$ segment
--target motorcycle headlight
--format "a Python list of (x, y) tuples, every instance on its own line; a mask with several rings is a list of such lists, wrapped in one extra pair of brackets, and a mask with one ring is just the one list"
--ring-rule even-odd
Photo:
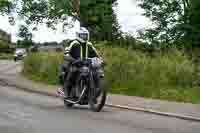
[(89, 73), (89, 68), (84, 66), (84, 67), (81, 68), (81, 72), (84, 73)]
[(98, 77), (103, 78), (104, 76), (104, 71), (102, 69), (98, 69), (97, 72)]
[(102, 65), (103, 61), (102, 59), (98, 58), (93, 58), (91, 59), (92, 63), (92, 66), (95, 67), (100, 67)]

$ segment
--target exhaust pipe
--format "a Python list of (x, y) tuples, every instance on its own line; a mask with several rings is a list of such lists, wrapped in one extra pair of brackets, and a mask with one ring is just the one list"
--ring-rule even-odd
[(75, 102), (71, 100), (64, 99), (65, 101), (73, 104), (76, 104), (80, 102), (86, 90), (86, 87), (85, 87), (82, 92), (81, 95), (77, 101)]
[(80, 102), (86, 90), (86, 87), (85, 87), (82, 92), (81, 95), (77, 101), (73, 101), (71, 100), (65, 99), (65, 95), (62, 89), (60, 88), (58, 89), (56, 95), (61, 98), (65, 100), (67, 102), (74, 104), (76, 104)]

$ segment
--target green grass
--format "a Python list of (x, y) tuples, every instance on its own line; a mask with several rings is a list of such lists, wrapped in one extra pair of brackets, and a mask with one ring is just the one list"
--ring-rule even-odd
[(0, 60), (8, 60), (13, 59), (13, 54), (0, 53)]
[[(139, 51), (134, 51), (130, 49), (118, 48), (107, 47), (103, 47), (99, 49), (99, 53), (103, 56), (107, 63), (107, 65), (105, 69), (106, 73), (106, 79), (109, 88), (113, 88), (111, 90), (112, 93), (133, 96), (140, 96), (149, 98), (169, 100), (170, 101), (188, 102), (195, 103), (200, 103), (200, 87), (196, 86), (193, 86), (194, 76), (194, 67), (191, 61), (181, 52), (176, 50), (172, 50), (169, 54), (157, 53), (153, 58)], [(25, 76), (36, 81), (41, 81), (45, 83), (52, 84), (58, 84), (58, 77), (59, 67), (63, 60), (63, 54), (47, 53), (40, 53), (38, 54), (33, 54), (25, 58), (23, 72)]]
[(32, 54), (25, 58), (24, 61), (24, 65), (23, 74), (28, 77), (36, 81), (42, 81), (49, 84), (54, 84), (52, 85), (58, 84), (58, 79), (59, 69), (60, 63), (61, 65), (63, 61), (62, 54), (46, 53), (40, 53), (36, 54)]

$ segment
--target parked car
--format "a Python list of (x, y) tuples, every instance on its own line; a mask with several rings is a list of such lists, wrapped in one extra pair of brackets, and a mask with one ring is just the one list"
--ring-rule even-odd
[(20, 60), (24, 58), (27, 54), (27, 52), (25, 48), (18, 48), (15, 50), (14, 57), (14, 61)]

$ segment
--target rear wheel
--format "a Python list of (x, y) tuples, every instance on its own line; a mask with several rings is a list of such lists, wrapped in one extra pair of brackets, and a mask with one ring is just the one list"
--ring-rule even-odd
[(95, 90), (95, 94), (92, 96), (91, 97), (89, 101), (89, 105), (91, 110), (95, 112), (100, 112), (104, 106), (106, 101), (107, 95), (107, 90), (105, 86), (105, 83), (103, 79), (99, 79), (99, 86), (97, 90), (96, 92)]

